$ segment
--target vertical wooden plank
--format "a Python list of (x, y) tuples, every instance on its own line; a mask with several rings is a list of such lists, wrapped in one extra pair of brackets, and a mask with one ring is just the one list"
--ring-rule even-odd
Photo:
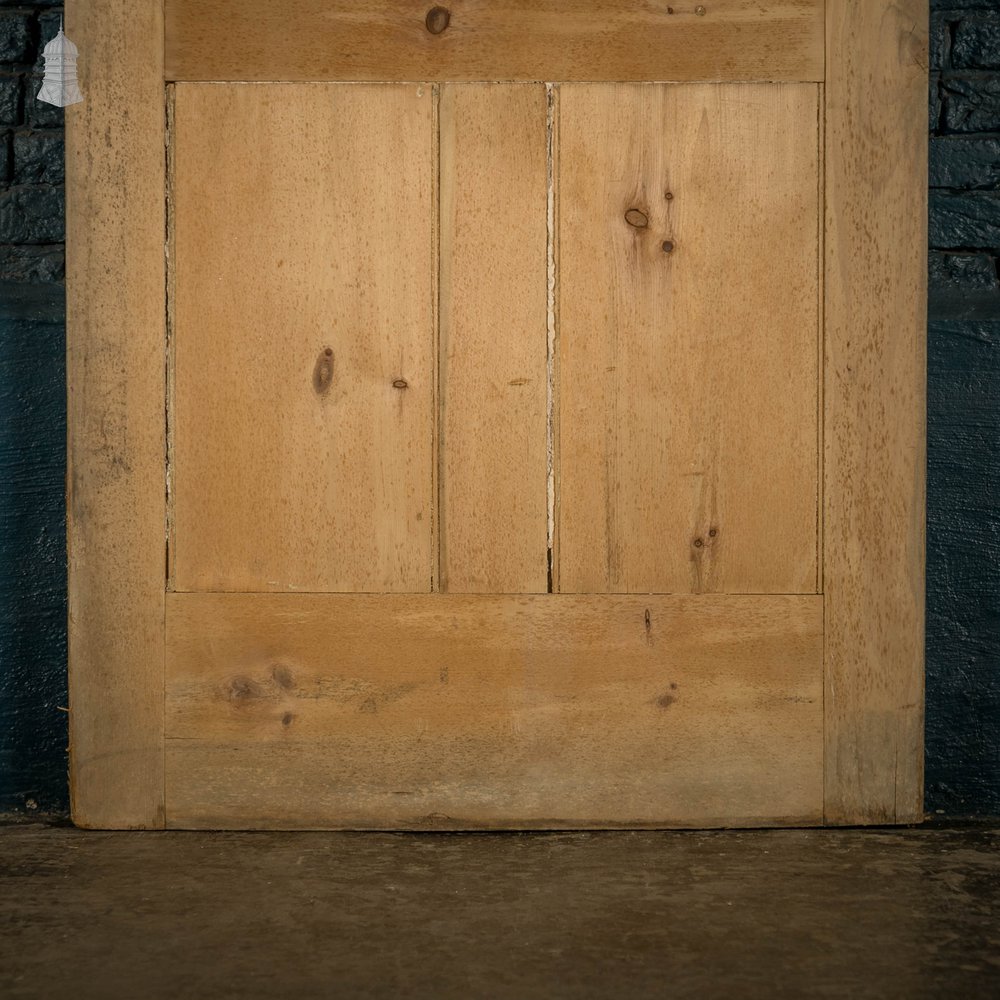
[(177, 590), (429, 591), (432, 577), (433, 316), (432, 87), (420, 84), (177, 84), (176, 93), (173, 204), (176, 289), (173, 335), (175, 353), (172, 470), (174, 577)]
[(560, 100), (560, 574), (564, 592), (670, 592), (809, 593), (816, 589), (818, 478), (818, 92), (812, 84), (563, 85)]
[(535, 593), (547, 590), (547, 457), (546, 452), (547, 388), (547, 179), (546, 90), (541, 84), (443, 84), (441, 91), (440, 126), (441, 251), (440, 256), (441, 448), (441, 547), (442, 589), (454, 592)]
[(73, 818), (81, 827), (163, 827), (164, 425), (164, 102), (161, 3), (134, 4), (123, 0), (70, 0), (65, 22), (81, 53), (79, 68), (84, 103), (67, 109), (67, 299), (70, 772)]
[(825, 389), (826, 819), (832, 823), (907, 822), (922, 816), (926, 255), (926, 170), (927, 0), (827, 0), (826, 167), (826, 282)]

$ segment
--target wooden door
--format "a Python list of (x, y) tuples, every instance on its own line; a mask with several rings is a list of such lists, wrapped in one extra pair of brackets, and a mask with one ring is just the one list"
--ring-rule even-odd
[[(69, 12), (89, 101), (70, 112), (71, 720), (75, 820), (94, 826), (398, 828), (685, 826), (911, 821), (921, 812), (922, 633), (923, 5), (810, 0), (705, 4), (461, 2), (430, 10), (405, 1), (264, 3), (171, 1), (138, 17), (109, 0)], [(128, 86), (104, 61), (123, 49), (135, 62)]]

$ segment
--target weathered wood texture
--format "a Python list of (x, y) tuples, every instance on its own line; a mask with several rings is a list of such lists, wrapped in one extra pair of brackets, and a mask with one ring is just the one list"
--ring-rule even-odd
[(833, 823), (907, 822), (922, 816), (926, 246), (926, 168), (927, 0), (875, 4), (865, 0), (827, 0), (826, 171), (825, 617), (826, 621), (826, 821)]
[(666, 592), (811, 593), (816, 591), (818, 484), (818, 96), (815, 84), (561, 85), (560, 90), (560, 500), (560, 589), (565, 592)]
[(430, 86), (394, 84), (177, 84), (172, 197), (175, 296), (172, 431), (173, 577), (176, 590), (280, 590), (429, 591), (432, 573), (432, 474), (434, 379), (432, 199), (432, 94)]
[(818, 597), (405, 596), (168, 594), (167, 762), (168, 824), (174, 827), (338, 827), (419, 828), (814, 823), (822, 813), (822, 600)]
[(68, 476), (70, 775), (73, 821), (87, 827), (158, 827), (163, 825), (164, 358), (164, 184), (162, 22), (160, 4), (137, 5), (121, 0), (67, 3), (67, 29), (85, 55), (78, 67), (86, 101), (66, 111)]
[(654, 0), (453, 0), (445, 4), (451, 17), (428, 18), (433, 0), (418, 4), (408, 0), (283, 0), (166, 0), (166, 75), (168, 80), (689, 80), (822, 80), (823, 71), (823, 0), (713, 0), (703, 5), (683, 1), (672, 7)]
[(440, 354), (441, 424), (440, 459), (441, 589), (456, 592), (519, 593), (547, 591), (547, 386), (546, 267), (547, 235), (546, 91), (540, 84), (466, 84), (441, 87), (440, 126), (441, 144)]

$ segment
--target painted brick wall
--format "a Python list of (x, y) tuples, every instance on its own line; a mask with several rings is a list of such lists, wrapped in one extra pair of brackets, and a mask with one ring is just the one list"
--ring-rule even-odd
[(1000, 814), (1000, 276), (1000, 0), (931, 0), (930, 157), (930, 306), (928, 374), (928, 436), (926, 800), (928, 809), (952, 814)]
[[(1000, 814), (1000, 271), (1000, 0), (932, 0), (930, 115), (931, 142), (930, 301), (928, 413), (927, 796), (928, 809), (955, 815)], [(55, 34), (60, 9), (57, 3), (0, 1), (0, 483), (0, 811), (60, 811), (66, 808), (65, 643), (63, 472), (65, 458), (62, 111), (33, 101), (41, 70), (40, 43)]]
[(64, 478), (65, 458), (65, 324), (63, 226), (64, 221), (62, 110), (34, 100), (42, 71), (41, 44), (56, 33), (60, 11), (57, 3), (0, 1), (0, 812), (59, 813), (67, 809), (66, 754), (67, 734), (66, 691)]
[(62, 7), (49, 3), (12, 3), (0, 0), (0, 277), (10, 280), (45, 283), (64, 280), (64, 193), (63, 110), (35, 100), (44, 63), (41, 54), (42, 45), (57, 32)]

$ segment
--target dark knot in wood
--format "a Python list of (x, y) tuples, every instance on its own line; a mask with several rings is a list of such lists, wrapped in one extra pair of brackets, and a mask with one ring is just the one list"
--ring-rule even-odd
[(625, 221), (632, 227), (640, 229), (648, 227), (648, 218), (646, 214), (637, 208), (631, 208), (625, 212)]
[(312, 378), (313, 388), (318, 395), (326, 395), (331, 388), (334, 374), (334, 367), (333, 350), (328, 347), (321, 352), (315, 364)]
[(446, 30), (450, 22), (450, 11), (446, 8), (439, 6), (435, 6), (428, 11), (425, 20), (425, 26), (430, 33), (435, 35), (440, 34)]

